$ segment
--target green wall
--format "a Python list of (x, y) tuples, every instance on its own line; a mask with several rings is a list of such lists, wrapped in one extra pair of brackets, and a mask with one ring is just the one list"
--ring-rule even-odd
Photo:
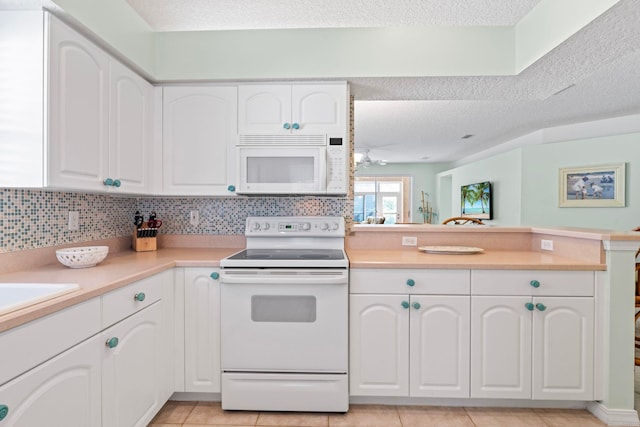
[[(640, 132), (620, 135), (607, 136), (527, 146), (448, 170), (438, 175), (438, 202), (444, 215), (449, 205), (451, 217), (458, 215), (460, 200), (459, 189), (461, 185), (486, 180), (493, 181), (495, 219), (490, 224), (501, 225), (551, 226), (591, 228), (627, 231), (640, 225), (640, 205), (638, 201), (640, 194), (640, 174), (636, 173), (634, 167), (640, 163)], [(626, 207), (576, 208), (559, 208), (559, 168), (577, 167), (626, 162)]]

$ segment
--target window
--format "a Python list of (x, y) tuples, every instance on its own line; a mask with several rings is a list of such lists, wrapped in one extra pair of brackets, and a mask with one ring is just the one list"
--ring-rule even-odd
[(380, 218), (384, 217), (384, 224), (394, 224), (400, 222), (409, 222), (410, 209), (408, 207), (410, 201), (408, 196), (410, 189), (410, 177), (371, 177), (360, 176), (355, 177), (354, 188), (354, 223), (365, 222), (369, 218)]

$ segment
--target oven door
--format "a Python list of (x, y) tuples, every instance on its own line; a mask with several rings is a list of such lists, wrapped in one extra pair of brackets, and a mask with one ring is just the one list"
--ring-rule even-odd
[(279, 194), (321, 194), (326, 193), (326, 146), (266, 146), (262, 147), (254, 146), (238, 146), (239, 166), (239, 183), (238, 194)]
[(221, 273), (221, 362), (223, 372), (309, 372), (346, 373), (348, 365), (348, 270), (342, 269), (223, 269)]

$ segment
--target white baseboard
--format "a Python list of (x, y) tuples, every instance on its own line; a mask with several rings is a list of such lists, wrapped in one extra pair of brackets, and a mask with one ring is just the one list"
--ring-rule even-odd
[(628, 409), (610, 409), (598, 402), (588, 402), (587, 408), (592, 414), (609, 426), (640, 426), (640, 421), (636, 410)]

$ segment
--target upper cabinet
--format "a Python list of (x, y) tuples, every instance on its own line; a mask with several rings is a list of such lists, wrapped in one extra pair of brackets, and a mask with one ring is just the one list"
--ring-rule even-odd
[(347, 83), (343, 82), (331, 83), (280, 85), (259, 84), (251, 85), (240, 85), (238, 91), (238, 134), (325, 134), (342, 135), (346, 133), (348, 121), (347, 107), (348, 103), (348, 92)]
[(149, 175), (153, 90), (151, 85), (130, 70), (111, 58), (92, 43), (51, 16), (49, 20), (49, 124), (49, 160), (48, 187), (127, 193), (143, 193), (149, 190)]
[(163, 194), (174, 195), (235, 195), (235, 167), (236, 161), (234, 148), (237, 129), (237, 89), (233, 86), (165, 86), (163, 93)]
[(0, 16), (1, 35), (3, 40), (0, 53), (8, 65), (0, 72), (0, 78), (11, 86), (0, 101), (0, 107), (5, 113), (0, 128), (2, 159), (0, 163), (0, 186), (13, 187), (43, 187), (59, 189), (141, 194), (150, 191), (150, 162), (148, 154), (152, 151), (153, 86), (111, 57), (106, 52), (47, 12), (37, 11), (1, 11)]

